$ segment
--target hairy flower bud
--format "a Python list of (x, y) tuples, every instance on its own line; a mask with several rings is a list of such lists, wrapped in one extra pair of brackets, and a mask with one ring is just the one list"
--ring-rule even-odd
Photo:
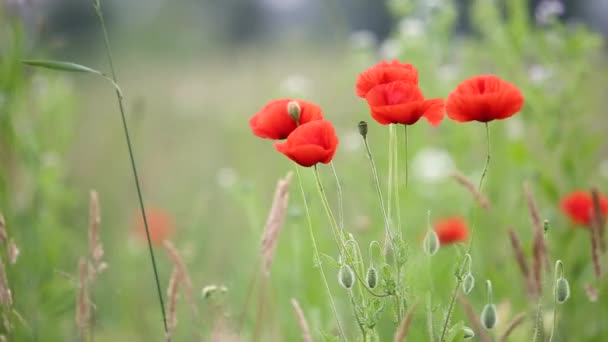
[(354, 273), (352, 269), (349, 265), (345, 264), (340, 267), (338, 274), (338, 278), (340, 285), (341, 285), (346, 289), (350, 289), (353, 287), (354, 283)]
[(359, 132), (362, 137), (365, 138), (368, 132), (368, 125), (366, 121), (360, 121), (358, 125)]
[(476, 336), (475, 335), (474, 331), (471, 328), (467, 327), (463, 327), (463, 338), (466, 339), (471, 339)]
[(471, 272), (467, 272), (463, 279), (462, 285), (462, 289), (464, 293), (465, 294), (469, 294), (472, 290), (474, 287), (475, 283), (475, 279)]
[(570, 289), (569, 284), (566, 278), (562, 277), (556, 280), (556, 299), (559, 304), (562, 304), (567, 301), (570, 295)]
[(287, 109), (288, 113), (291, 117), (296, 123), (296, 124), (300, 122), (301, 108), (298, 102), (296, 101), (290, 101), (287, 105)]
[(377, 270), (372, 266), (368, 269), (366, 276), (366, 282), (369, 288), (372, 289), (373, 289), (377, 286), (378, 276)]
[(483, 309), (481, 314), (480, 319), (482, 325), (485, 329), (490, 330), (494, 328), (497, 324), (498, 319), (497, 315), (497, 311), (495, 305), (493, 304), (486, 304)]
[(434, 255), (439, 249), (440, 245), (440, 243), (438, 237), (435, 231), (431, 229), (429, 229), (424, 239), (423, 244), (423, 248), (425, 253), (430, 256)]

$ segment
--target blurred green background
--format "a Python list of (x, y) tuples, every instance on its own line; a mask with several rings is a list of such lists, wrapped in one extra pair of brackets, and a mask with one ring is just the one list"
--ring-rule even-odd
[[(595, 186), (608, 192), (608, 154), (605, 86), (608, 74), (601, 18), (606, 18), (605, 1), (566, 2), (562, 12), (553, 1), (498, 0), (450, 1), (270, 1), (181, 2), (133, 1), (104, 1), (119, 82), (123, 90), (146, 204), (165, 209), (174, 218), (176, 230), (173, 238), (191, 273), (202, 316), (193, 320), (184, 296), (179, 297), (175, 341), (190, 341), (197, 332), (209, 340), (220, 316), (227, 316), (227, 331), (241, 330), (242, 340), (251, 340), (259, 323), (263, 341), (292, 341), (301, 338), (289, 299), (298, 298), (317, 340), (322, 340), (321, 331), (335, 333), (335, 324), (313, 258), (297, 182), (292, 183), (288, 218), (280, 239), (265, 297), (257, 285), (241, 325), (241, 314), (256, 273), (261, 235), (277, 179), (293, 169), (292, 163), (275, 151), (272, 142), (255, 138), (246, 121), (269, 100), (285, 96), (319, 103), (328, 119), (336, 124), (341, 143), (334, 162), (344, 189), (346, 228), (354, 234), (365, 252), (370, 241), (383, 239), (382, 218), (366, 157), (356, 125), (361, 119), (370, 121), (369, 138), (386, 192), (388, 129), (370, 120), (366, 103), (353, 94), (357, 74), (383, 59), (398, 58), (416, 65), (426, 97), (444, 97), (462, 80), (478, 74), (493, 73), (519, 86), (527, 100), (522, 112), (509, 120), (491, 123), (492, 159), (485, 188), (493, 208), (478, 215), (472, 266), (479, 284), (468, 298), (479, 312), (485, 302), (484, 279), (492, 279), (501, 317), (497, 337), (516, 313), (527, 312), (528, 320), (512, 334), (512, 341), (531, 340), (536, 303), (528, 299), (509, 244), (507, 229), (512, 226), (520, 235), (527, 254), (531, 255), (532, 230), (521, 186), (530, 181), (543, 217), (552, 223), (547, 239), (552, 259), (563, 259), (573, 296), (562, 308), (556, 341), (603, 341), (608, 339), (607, 278), (596, 284), (591, 269), (588, 231), (573, 227), (558, 209), (559, 198), (573, 189)], [(91, 295), (95, 310), (95, 341), (163, 341), (161, 319), (146, 245), (131, 234), (138, 205), (113, 89), (95, 77), (23, 68), (22, 58), (48, 58), (72, 61), (107, 71), (103, 44), (92, 4), (86, 1), (40, 2), (6, 0), (0, 20), (0, 209), (21, 252), (18, 263), (6, 266), (15, 309), (5, 313), (14, 325), (9, 340), (77, 341), (75, 318), (78, 258), (87, 254), (88, 191), (99, 191), (102, 214), (101, 234), (109, 268), (96, 279)], [(422, 121), (409, 129), (410, 189), (402, 197), (409, 251), (406, 278), (408, 300), (415, 301), (433, 287), (433, 316), (438, 330), (453, 287), (455, 262), (464, 249), (454, 246), (443, 248), (433, 260), (432, 271), (420, 246), (429, 209), (435, 218), (457, 215), (470, 219), (474, 205), (470, 195), (446, 175), (456, 169), (477, 181), (485, 159), (485, 136), (482, 124), (460, 124), (447, 120), (435, 129)], [(337, 253), (309, 170), (302, 170), (321, 252), (333, 256)], [(323, 265), (351, 340), (359, 338), (346, 293), (335, 281), (337, 270), (330, 262)], [(409, 336), (413, 342), (428, 340), (425, 307), (419, 304)], [(172, 263), (161, 248), (156, 249), (163, 289), (167, 288)], [(387, 310), (377, 329), (382, 342), (391, 340), (396, 324)], [(219, 300), (203, 300), (199, 291), (209, 284), (225, 285), (229, 291)], [(544, 309), (546, 329), (552, 325), (551, 275), (546, 274)], [(333, 204), (336, 191), (329, 170), (320, 168)], [(587, 283), (599, 288), (600, 300), (592, 303), (584, 291)], [(458, 306), (453, 321), (468, 321)], [(265, 308), (262, 316), (255, 314), (261, 304)]]

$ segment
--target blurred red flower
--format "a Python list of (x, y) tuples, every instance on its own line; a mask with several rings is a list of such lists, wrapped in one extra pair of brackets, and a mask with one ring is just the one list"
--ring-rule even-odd
[(467, 240), (469, 236), (469, 231), (465, 221), (459, 217), (455, 217), (436, 221), (434, 225), (434, 229), (439, 239), (441, 245), (444, 245), (458, 242), (462, 242)]
[[(577, 190), (562, 198), (560, 205), (560, 208), (563, 213), (570, 218), (572, 222), (582, 225), (589, 226), (594, 216), (594, 210), (593, 201), (590, 193), (582, 190)], [(604, 195), (600, 195), (600, 209), (604, 216), (608, 215), (608, 197)]]
[(300, 125), (316, 120), (322, 119), (323, 115), (320, 107), (313, 103), (301, 100), (281, 99), (268, 102), (263, 109), (250, 118), (249, 123), (252, 132), (257, 136), (263, 138), (279, 140), (285, 139), (297, 126), (295, 121), (289, 114), (287, 108), (290, 101), (295, 101), (299, 104), (301, 111), (299, 121)]
[(402, 63), (395, 59), (391, 62), (384, 61), (371, 67), (360, 74), (357, 79), (356, 84), (356, 93), (358, 97), (365, 98), (367, 93), (377, 85), (390, 83), (396, 81), (403, 81), (417, 85), (418, 83), (418, 74), (414, 66), (408, 63)]
[(383, 125), (394, 124), (401, 124), (410, 125), (415, 123), (423, 116), (434, 126), (438, 125), (444, 117), (444, 103), (443, 99), (435, 99), (425, 100), (422, 91), (414, 83), (403, 81), (397, 81), (389, 83), (377, 85), (369, 91), (365, 97), (370, 108), (372, 117), (378, 122)]
[(505, 119), (510, 117), (522, 109), (524, 101), (523, 95), (517, 87), (493, 75), (483, 75), (471, 78), (462, 82), (448, 96), (446, 104), (446, 110), (447, 114), (452, 120), (460, 122), (476, 121), (485, 122), (491, 121), (497, 119)]
[[(172, 216), (160, 208), (148, 207), (146, 210), (146, 217), (152, 244), (156, 245), (160, 245), (163, 241), (171, 238), (174, 232), (175, 226)], [(147, 241), (144, 221), (140, 211), (139, 210), (134, 214), (135, 231), (136, 235), (144, 241)]]
[(337, 148), (338, 142), (334, 127), (329, 121), (323, 120), (315, 120), (298, 126), (287, 138), (286, 142), (274, 144), (276, 149), (298, 164), (305, 167), (310, 167), (320, 162), (327, 164), (332, 160)]

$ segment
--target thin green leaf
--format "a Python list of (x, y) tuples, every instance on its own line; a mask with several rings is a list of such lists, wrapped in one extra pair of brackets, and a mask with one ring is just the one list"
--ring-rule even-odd
[(94, 74), (99, 75), (103, 75), (103, 73), (97, 70), (78, 64), (70, 62), (59, 61), (43, 60), (23, 60), (22, 62), (27, 65), (31, 66), (44, 68), (53, 70), (73, 72), (81, 72)]

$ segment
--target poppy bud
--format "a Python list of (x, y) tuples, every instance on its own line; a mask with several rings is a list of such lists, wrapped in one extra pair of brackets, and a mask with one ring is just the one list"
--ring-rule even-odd
[(354, 283), (354, 273), (352, 269), (349, 265), (345, 264), (344, 263), (339, 270), (338, 274), (338, 278), (340, 285), (341, 285), (346, 289), (350, 289), (353, 287)]
[(368, 125), (366, 121), (360, 121), (358, 125), (359, 132), (362, 137), (365, 138), (368, 132)]
[(559, 304), (562, 304), (567, 301), (570, 295), (570, 289), (569, 284), (566, 278), (562, 277), (556, 280), (556, 299)]
[(484, 307), (481, 314), (480, 319), (482, 325), (485, 329), (490, 330), (494, 328), (497, 324), (498, 319), (497, 315), (497, 311), (495, 306), (493, 303), (493, 299), (492, 284), (490, 280), (487, 280), (488, 303)]
[(549, 222), (548, 220), (544, 220), (543, 224), (543, 228), (545, 235), (548, 231), (550, 226), (549, 227)]
[(474, 287), (475, 283), (475, 279), (471, 272), (468, 272), (464, 277), (462, 285), (462, 289), (465, 294), (469, 294), (472, 290)]
[(297, 101), (290, 101), (287, 105), (287, 109), (288, 113), (293, 120), (298, 124), (300, 120), (301, 108)]
[(497, 313), (496, 308), (494, 304), (486, 304), (483, 309), (481, 314), (481, 318), (480, 318), (482, 326), (486, 329), (489, 330), (493, 329), (496, 326), (497, 322)]
[(471, 328), (467, 327), (463, 327), (463, 338), (466, 339), (470, 339), (476, 336), (474, 332)]
[(423, 248), (425, 253), (430, 256), (434, 255), (438, 250), (440, 246), (439, 240), (437, 235), (435, 231), (431, 229), (429, 229), (424, 239), (423, 244)]
[(366, 282), (368, 286), (370, 289), (374, 289), (377, 285), (378, 276), (377, 271), (373, 266), (368, 269), (366, 277)]

